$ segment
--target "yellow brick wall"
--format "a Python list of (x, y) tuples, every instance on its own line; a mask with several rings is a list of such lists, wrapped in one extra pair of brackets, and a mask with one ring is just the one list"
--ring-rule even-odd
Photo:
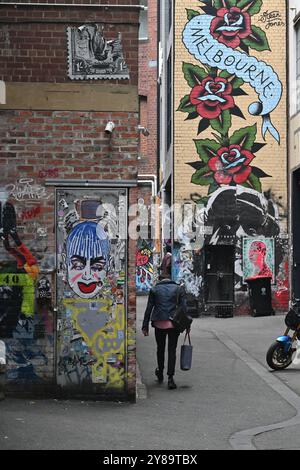
[[(252, 164), (273, 177), (261, 179), (263, 192), (270, 190), (275, 196), (276, 201), (280, 200), (286, 208), (287, 202), (287, 148), (286, 133), (287, 119), (286, 96), (286, 15), (285, 0), (263, 0), (263, 5), (260, 12), (252, 17), (252, 23), (264, 30), (267, 35), (271, 51), (258, 52), (249, 48), (249, 54), (256, 57), (260, 61), (264, 61), (273, 67), (283, 85), (283, 96), (277, 108), (273, 111), (271, 116), (273, 124), (280, 133), (281, 141), (280, 146), (268, 132), (266, 136), (266, 146), (258, 152)], [(182, 70), (182, 63), (187, 62), (196, 65), (202, 65), (188, 51), (182, 42), (182, 34), (187, 22), (187, 16), (186, 9), (199, 10), (199, 0), (181, 0), (175, 2), (175, 20), (174, 24), (175, 36), (174, 93), (174, 134), (175, 202), (179, 202), (183, 200), (190, 200), (191, 193), (198, 193), (207, 197), (207, 186), (200, 186), (191, 183), (191, 177), (195, 170), (185, 163), (189, 162), (200, 161), (193, 140), (207, 138), (214, 139), (211, 128), (197, 136), (199, 119), (186, 121), (187, 114), (176, 111), (181, 99), (192, 90), (185, 80)], [(230, 134), (237, 130), (257, 123), (257, 142), (264, 143), (261, 133), (262, 120), (260, 116), (255, 117), (249, 114), (248, 109), (249, 104), (258, 101), (257, 93), (251, 86), (245, 83), (242, 88), (247, 92), (249, 96), (236, 96), (235, 100), (245, 116), (246, 120), (233, 116)], [(285, 25), (274, 25), (266, 28), (266, 23), (259, 21), (263, 12), (267, 12), (277, 11)]]

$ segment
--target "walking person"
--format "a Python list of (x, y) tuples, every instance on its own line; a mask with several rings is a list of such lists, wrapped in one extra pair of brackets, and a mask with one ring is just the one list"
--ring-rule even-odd
[(164, 249), (164, 256), (161, 264), (159, 268), (160, 275), (167, 277), (168, 277), (169, 273), (169, 268), (171, 268), (172, 262), (172, 250), (170, 245), (166, 245)]
[(167, 363), (168, 389), (177, 389), (174, 379), (176, 360), (176, 352), (179, 334), (171, 321), (176, 309), (178, 298), (178, 302), (182, 307), (186, 313), (186, 301), (185, 292), (183, 288), (171, 280), (171, 266), (168, 266), (164, 274), (160, 274), (160, 281), (150, 291), (147, 305), (142, 326), (142, 331), (145, 336), (149, 336), (149, 325), (150, 321), (155, 330), (155, 336), (157, 348), (157, 366), (155, 373), (159, 383), (163, 383), (164, 377), (166, 338), (168, 338), (168, 359)]

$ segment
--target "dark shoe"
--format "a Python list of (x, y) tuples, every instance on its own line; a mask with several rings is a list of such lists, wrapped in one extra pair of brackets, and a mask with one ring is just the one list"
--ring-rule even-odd
[(157, 367), (155, 370), (155, 374), (158, 380), (158, 383), (162, 383), (164, 379), (163, 376), (163, 372), (161, 372)]
[(169, 377), (168, 382), (168, 389), (176, 389), (177, 387), (176, 383), (174, 382), (173, 377)]

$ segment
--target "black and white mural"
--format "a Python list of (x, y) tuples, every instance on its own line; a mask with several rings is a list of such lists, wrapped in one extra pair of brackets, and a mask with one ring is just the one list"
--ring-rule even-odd
[(68, 74), (71, 79), (79, 80), (92, 79), (129, 79), (129, 70), (124, 58), (123, 53), (121, 33), (114, 39), (108, 40), (106, 39), (103, 25), (93, 24), (85, 24), (78, 27), (67, 27), (68, 43)]

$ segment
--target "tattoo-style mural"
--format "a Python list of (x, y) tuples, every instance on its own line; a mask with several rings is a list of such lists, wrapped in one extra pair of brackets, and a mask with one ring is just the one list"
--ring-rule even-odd
[(104, 26), (96, 24), (85, 24), (78, 27), (67, 27), (68, 41), (68, 60), (69, 64), (68, 73), (70, 78), (83, 80), (90, 79), (129, 79), (129, 70), (124, 58), (122, 44), (121, 33), (119, 33), (117, 38), (112, 40), (107, 40), (104, 33)]
[(231, 126), (231, 115), (235, 114), (244, 117), (240, 110), (235, 103), (235, 96), (244, 94), (243, 85), (248, 83), (257, 93), (260, 101), (249, 104), (248, 111), (252, 116), (262, 116), (262, 136), (266, 136), (267, 130), (279, 143), (280, 137), (278, 132), (271, 121), (270, 115), (278, 105), (282, 97), (282, 84), (277, 74), (271, 66), (251, 55), (250, 48), (259, 53), (270, 49), (266, 33), (259, 27), (253, 24), (252, 17), (260, 12), (262, 5), (262, 0), (206, 0), (201, 8), (205, 14), (192, 10), (187, 10), (188, 22), (183, 32), (183, 42), (190, 53), (206, 67), (193, 66), (189, 64), (183, 64), (183, 70), (185, 77), (192, 89), (190, 95), (185, 97), (181, 103), (181, 108), (187, 106), (192, 108), (184, 111), (189, 112), (189, 118), (201, 117), (205, 120), (200, 122), (199, 132), (210, 126), (223, 136), (226, 136)]
[[(178, 115), (185, 115), (186, 125), (191, 128), (192, 121), (196, 122), (195, 134), (190, 136), (197, 158), (184, 162), (194, 170), (190, 183), (198, 186), (200, 194), (194, 193), (191, 203), (195, 206), (193, 213), (193, 232), (208, 261), (215, 251), (206, 249), (207, 245), (224, 245), (224, 254), (230, 258), (230, 249), (225, 246), (234, 246), (234, 265), (232, 269), (235, 291), (244, 295), (246, 278), (271, 277), (276, 292), (284, 284), (285, 296), (287, 287), (282, 263), (286, 263), (284, 253), (287, 225), (285, 195), (278, 197), (270, 194), (272, 186), (278, 188), (278, 174), (274, 185), (272, 168), (277, 171), (278, 162), (284, 166), (286, 136), (282, 132), (282, 117), (277, 111), (283, 104), (285, 92), (281, 75), (276, 68), (270, 38), (273, 26), (284, 28), (284, 9), (268, 10), (272, 6), (270, 1), (258, 0), (204, 0), (199, 2), (191, 1), (192, 7), (186, 2), (187, 22), (179, 21), (183, 28), (176, 35), (182, 43), (183, 56), (182, 69), (184, 79), (181, 85), (175, 88), (179, 100)], [(206, 260), (206, 267), (211, 277), (225, 276), (223, 272), (211, 272), (213, 264)], [(179, 237), (179, 254), (186, 249), (185, 237)], [(176, 269), (177, 273), (184, 267), (185, 261), (180, 261)], [(177, 131), (183, 139), (178, 127), (183, 125), (178, 117)], [(190, 262), (189, 272), (194, 273), (194, 263)], [(182, 15), (182, 6), (177, 6), (177, 15)], [(197, 62), (187, 61), (187, 52)], [(208, 290), (210, 282), (206, 276), (204, 283)], [(270, 159), (276, 160), (274, 154), (281, 156), (272, 165)], [(244, 120), (250, 120), (249, 125), (239, 125)], [(186, 83), (186, 95), (180, 93)], [(180, 166), (178, 153), (175, 169)], [(200, 248), (194, 244), (192, 254)], [(227, 268), (226, 276), (230, 275), (231, 267)], [(285, 28), (281, 34), (285, 41)], [(258, 100), (253, 101), (256, 93)]]
[(98, 384), (110, 389), (124, 390), (125, 382), (125, 290), (126, 243), (123, 236), (126, 225), (126, 214), (123, 209), (126, 194), (122, 191), (80, 190), (58, 190), (57, 195), (57, 209), (58, 225), (57, 240), (59, 273), (57, 277), (58, 301), (58, 383), (64, 388), (75, 384), (88, 386), (94, 384)]

